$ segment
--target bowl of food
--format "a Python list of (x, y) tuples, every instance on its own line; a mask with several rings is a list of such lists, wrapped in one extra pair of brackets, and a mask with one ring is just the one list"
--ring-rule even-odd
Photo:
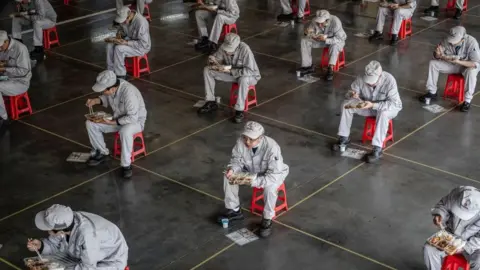
[(42, 258), (44, 259), (41, 259), (37, 257), (31, 257), (33, 258), (28, 258), (24, 259), (24, 262), (26, 266), (27, 267), (31, 270), (49, 270), (48, 266), (49, 262), (49, 260)]

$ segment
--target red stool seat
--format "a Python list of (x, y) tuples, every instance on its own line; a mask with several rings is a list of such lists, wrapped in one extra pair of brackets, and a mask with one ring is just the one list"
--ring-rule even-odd
[(69, 5), (69, 0), (64, 0), (64, 5)]
[[(446, 10), (455, 10), (456, 8), (456, 0), (448, 0), (446, 8)], [(467, 9), (468, 4), (468, 0), (464, 0), (463, 11), (466, 11)]]
[(238, 36), (238, 30), (236, 24), (237, 23), (232, 23), (234, 24), (224, 24), (223, 27), (222, 32), (220, 36), (220, 41), (224, 40), (225, 36), (229, 33), (231, 33), (234, 29), (235, 31), (235, 32)]
[[(341, 68), (345, 67), (345, 53), (344, 48), (339, 54), (337, 61), (334, 67), (334, 71), (338, 71)], [(321, 64), (321, 68), (323, 68), (328, 67), (329, 63), (329, 49), (328, 47), (324, 47), (322, 55)]]
[(32, 110), (31, 105), (28, 94), (28, 91), (24, 93), (16, 96), (5, 96), (3, 97), (6, 105), (6, 107), (11, 119), (16, 120), (19, 118), (20, 114), (27, 113), (32, 114)]
[(457, 255), (450, 255), (445, 257), (443, 263), (441, 270), (457, 270), (461, 268), (461, 269), (466, 270), (470, 270), (470, 266), (469, 264), (464, 257), (460, 254), (455, 254)]
[[(251, 211), (252, 213), (256, 212), (263, 213), (264, 207), (264, 205), (256, 203), (259, 201), (264, 199), (263, 190), (263, 188), (258, 188), (254, 187), (253, 190), (252, 198), (251, 203)], [(275, 215), (274, 219), (277, 215), (277, 213), (283, 210), (287, 211), (288, 209), (287, 198), (285, 185), (283, 182), (282, 184), (277, 190), (277, 192), (283, 191), (283, 196), (278, 195), (278, 200), (280, 200), (281, 204), (275, 207)]]
[[(256, 92), (256, 88), (255, 85), (251, 85), (248, 89), (247, 98), (246, 98), (244, 111), (248, 111), (249, 107), (254, 105), (258, 105), (257, 100)], [(233, 83), (231, 88), (229, 105), (230, 107), (234, 107), (236, 103), (238, 96), (238, 91), (239, 87), (238, 83)]]
[(124, 270), (129, 270), (129, 267), (127, 265)]
[[(293, 14), (297, 15), (298, 11), (298, 4), (297, 0), (292, 0), (291, 2), (291, 6)], [(304, 11), (304, 17), (307, 16), (309, 16), (311, 12), (309, 0), (306, 0)]]
[[(398, 38), (401, 39), (407, 38), (405, 37), (407, 36), (411, 36), (412, 34), (412, 20), (413, 19), (410, 18), (402, 20), (402, 22), (400, 30), (398, 34)], [(393, 24), (393, 19), (391, 28), (392, 30)], [(390, 37), (392, 32), (390, 29)]]
[[(143, 131), (135, 134), (133, 138), (134, 142), (132, 151), (131, 160), (133, 162), (135, 161), (135, 157), (142, 154), (147, 155), (144, 139), (143, 135)], [(118, 132), (115, 133), (114, 148), (114, 158), (120, 158), (121, 154), (121, 149), (120, 136)], [(136, 151), (135, 148), (139, 148)], [(140, 139), (137, 141), (135, 140)]]
[[(145, 72), (150, 73), (150, 69), (148, 60), (148, 56), (146, 54), (143, 56), (139, 56), (129, 57), (125, 58), (125, 65), (127, 72), (128, 72), (132, 73), (133, 77), (138, 78), (140, 77), (140, 74)], [(141, 65), (142, 60), (145, 60), (145, 64), (142, 68)]]
[[(362, 137), (362, 143), (364, 143), (367, 141), (371, 141), (373, 138), (375, 132), (376, 122), (376, 117), (370, 116), (371, 117), (366, 117), (363, 134)], [(394, 142), (393, 135), (393, 121), (391, 120), (390, 119), (386, 137), (383, 143), (383, 147), (385, 147), (387, 142), (390, 141)]]
[(462, 103), (464, 101), (465, 89), (465, 83), (464, 78), (462, 74), (449, 74), (447, 80), (443, 96), (443, 98), (449, 98), (458, 100), (459, 103)]
[[(48, 29), (44, 29), (43, 32), (43, 45), (45, 49), (50, 49), (51, 47), (51, 45), (55, 45), (56, 43), (59, 47), (60, 45), (58, 34), (56, 27), (56, 26), (53, 27)], [(53, 32), (53, 38), (52, 35), (51, 35)], [(67, 4), (68, 4), (68, 0), (67, 0)]]

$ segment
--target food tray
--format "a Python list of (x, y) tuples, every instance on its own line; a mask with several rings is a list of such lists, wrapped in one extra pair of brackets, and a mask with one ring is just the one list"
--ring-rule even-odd
[(344, 106), (345, 109), (361, 109), (365, 107), (366, 107), (366, 102), (360, 102), (356, 103), (350, 103)]
[(109, 114), (104, 112), (98, 111), (100, 112), (96, 112), (89, 114), (87, 114), (85, 115), (86, 119), (87, 119), (93, 122), (101, 122), (105, 120), (112, 120), (112, 116)]
[(43, 258), (43, 260), (42, 260), (38, 257), (32, 257), (28, 258), (24, 258), (24, 262), (26, 267), (31, 270), (64, 270), (65, 266), (62, 264), (54, 261), (49, 258)]
[(237, 181), (246, 181), (244, 180), (252, 181), (254, 177), (254, 175), (253, 174), (245, 173), (237, 173), (239, 174), (234, 174), (229, 178), (230, 182)]
[(427, 239), (427, 243), (435, 247), (440, 250), (444, 251), (448, 254), (452, 254), (453, 253), (457, 250), (463, 248), (466, 243), (466, 242), (452, 234), (444, 230), (441, 230), (433, 235), (429, 238)]

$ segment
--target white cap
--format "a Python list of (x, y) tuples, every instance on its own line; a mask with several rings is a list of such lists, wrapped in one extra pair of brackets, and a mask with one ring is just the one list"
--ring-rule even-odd
[(264, 129), (262, 125), (258, 123), (253, 121), (248, 121), (250, 122), (247, 122), (244, 128), (244, 130), (242, 134), (243, 135), (254, 140), (258, 138), (262, 135), (264, 134)]
[(323, 23), (327, 20), (330, 19), (330, 13), (326, 10), (319, 10), (316, 12), (316, 16), (314, 20), (317, 23)]
[(458, 198), (456, 199), (456, 203), (452, 206), (451, 211), (454, 215), (463, 220), (470, 220), (475, 216), (480, 213), (480, 192), (475, 187), (464, 187), (464, 190), (460, 193)]
[(107, 70), (102, 72), (97, 76), (96, 81), (96, 82), (92, 88), (94, 92), (101, 92), (108, 88), (112, 87), (117, 81), (117, 77), (113, 71)]
[(116, 19), (115, 17), (115, 22), (119, 23), (120, 24), (124, 22), (127, 18), (131, 10), (130, 9), (128, 6), (123, 6), (117, 14)]
[(449, 36), (447, 38), (448, 43), (452, 44), (456, 44), (460, 42), (464, 37), (466, 33), (466, 29), (462, 26), (454, 26), (456, 27), (451, 28), (449, 32)]
[(365, 68), (365, 74), (363, 78), (365, 83), (372, 85), (378, 82), (378, 80), (383, 71), (381, 65), (378, 61), (371, 61)]
[(54, 204), (46, 210), (38, 213), (35, 218), (35, 223), (38, 229), (45, 231), (56, 230), (60, 230), (68, 228), (72, 224), (74, 216), (72, 211), (70, 207), (65, 206), (57, 204)]
[(6, 31), (2, 30), (0, 30), (0, 45), (2, 45), (7, 39), (8, 41), (8, 35)]
[(225, 36), (224, 42), (221, 46), (221, 49), (229, 53), (233, 53), (236, 50), (240, 43), (240, 38), (237, 34), (233, 33), (230, 33)]

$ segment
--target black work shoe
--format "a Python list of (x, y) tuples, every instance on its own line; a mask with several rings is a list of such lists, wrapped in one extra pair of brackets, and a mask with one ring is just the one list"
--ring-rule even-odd
[(302, 77), (306, 75), (315, 73), (315, 68), (313, 65), (309, 67), (302, 67), (296, 70), (299, 71), (300, 71)]
[(204, 114), (212, 112), (217, 110), (218, 108), (218, 103), (217, 105), (216, 101), (208, 101), (200, 108), (199, 108), (197, 112), (200, 114)]
[(216, 52), (218, 49), (218, 45), (216, 43), (212, 42), (210, 42), (208, 47), (204, 50), (204, 53), (212, 54)]
[(392, 34), (391, 41), (391, 46), (396, 46), (398, 43), (398, 35), (394, 34)]
[(224, 213), (218, 217), (218, 222), (221, 223), (221, 220), (224, 219), (228, 219), (229, 221), (230, 222), (236, 220), (243, 220), (244, 218), (243, 213), (242, 215), (242, 210), (240, 209), (237, 211), (235, 211), (231, 209), (227, 209), (225, 213)]
[(371, 151), (368, 155), (367, 153), (366, 159), (367, 163), (374, 163), (378, 161), (383, 155), (382, 148), (378, 147), (379, 146), (374, 146), (372, 152)]
[(116, 76), (118, 80), (119, 79), (126, 80), (126, 77), (128, 76), (124, 75), (118, 75)]
[(383, 33), (379, 32), (380, 31), (375, 31), (374, 34), (369, 37), (369, 41), (378, 40), (382, 40), (383, 38)]
[(130, 179), (132, 176), (133, 175), (132, 166), (127, 166), (129, 167), (122, 167), (122, 174), (123, 178), (128, 179)]
[(30, 58), (34, 60), (40, 61), (44, 60), (44, 56), (45, 56), (43, 47), (41, 46), (35, 46), (34, 51), (33, 49), (30, 53)]
[(201, 38), (197, 44), (195, 44), (195, 49), (200, 51), (205, 49), (209, 46), (209, 42), (208, 37), (205, 36)]
[(437, 98), (437, 93), (433, 94), (429, 92), (427, 92), (427, 93), (419, 97), (419, 101), (423, 102), (424, 103), (426, 102), (426, 98), (430, 98), (432, 100), (436, 100)]
[(88, 166), (96, 166), (106, 161), (107, 155), (105, 155), (97, 151), (95, 155), (91, 156), (87, 162)]
[(296, 23), (302, 23), (304, 19), (304, 17), (296, 17), (295, 20)]
[(283, 22), (290, 21), (294, 19), (294, 14), (292, 13), (288, 14), (281, 14), (277, 16), (277, 20)]
[(453, 18), (458, 20), (459, 19), (461, 18), (462, 14), (462, 9), (458, 9), (457, 7), (455, 14)]
[(243, 111), (236, 111), (235, 113), (234, 122), (237, 123), (242, 123), (244, 118), (244, 114)]
[(262, 218), (260, 229), (260, 236), (264, 238), (265, 238), (271, 235), (272, 229), (272, 221), (273, 220), (269, 219)]
[(332, 146), (332, 150), (337, 152), (340, 151), (342, 150), (340, 149), (346, 149), (346, 148), (350, 142), (350, 139), (348, 137), (340, 136), (337, 142)]
[(327, 71), (325, 78), (328, 81), (332, 81), (334, 76), (334, 74), (332, 66), (328, 66)]
[(430, 7), (424, 10), (425, 15), (426, 14), (430, 14), (431, 12), (435, 12), (433, 13), (438, 14), (439, 12), (439, 6), (430, 6)]
[(471, 104), (468, 102), (463, 102), (463, 103), (460, 108), (461, 111), (464, 112), (468, 112), (470, 108)]

